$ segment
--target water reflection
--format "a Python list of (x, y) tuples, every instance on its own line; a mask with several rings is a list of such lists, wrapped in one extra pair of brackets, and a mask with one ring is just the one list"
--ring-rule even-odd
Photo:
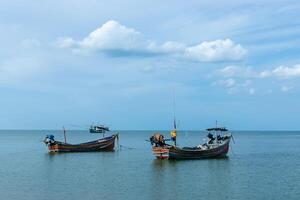
[[(207, 188), (212, 188), (207, 191), (207, 196), (209, 196), (214, 199), (219, 197), (217, 196), (221, 193), (229, 198), (231, 196), (229, 196), (232, 190), (231, 186), (233, 181), (235, 180), (232, 179), (231, 166), (230, 159), (227, 157), (220, 159), (214, 159), (208, 160), (205, 162), (206, 168), (206, 180)], [(222, 191), (226, 191), (225, 195)]]
[(234, 181), (232, 177), (230, 160), (228, 157), (221, 159), (195, 160), (167, 160), (157, 159), (153, 160), (151, 165), (152, 169), (151, 186), (155, 192), (155, 194), (161, 198), (181, 198), (182, 193), (187, 193), (188, 190), (190, 190), (192, 196), (193, 191), (201, 191), (201, 193), (214, 198), (217, 198), (220, 193), (219, 192), (232, 190), (231, 185), (232, 181)]
[[(126, 133), (122, 138), (122, 145), (133, 147), (135, 149), (112, 152), (48, 154), (45, 147), (36, 138), (43, 137), (45, 133), (17, 133), (12, 132), (0, 134), (0, 138), (3, 143), (1, 155), (1, 167), (0, 171), (1, 177), (0, 185), (1, 199), (31, 199), (35, 200), (44, 199), (53, 199), (54, 193), (57, 200), (70, 199), (123, 199), (143, 199), (147, 200), (170, 199), (216, 199), (220, 200), (229, 199), (297, 199), (297, 188), (300, 188), (300, 182), (294, 178), (300, 173), (294, 167), (300, 165), (299, 152), (299, 133), (286, 136), (286, 132), (276, 133), (243, 133), (235, 136), (240, 141), (234, 147), (236, 154), (224, 159), (198, 160), (158, 160), (153, 158), (149, 146), (141, 142), (151, 134), (147, 132)], [(186, 140), (187, 145), (197, 141), (198, 133), (190, 133)], [(74, 139), (81, 141), (90, 136), (83, 132), (79, 134), (74, 134)], [(288, 166), (284, 163), (294, 163)], [(273, 190), (277, 187), (281, 190)], [(277, 173), (282, 171), (286, 173)]]
[(151, 186), (151, 187), (155, 193), (155, 195), (154, 199), (160, 199), (164, 198), (169, 199), (171, 195), (172, 196), (176, 197), (178, 192), (175, 188), (179, 187), (178, 180), (178, 172), (177, 163), (166, 159), (153, 159), (151, 167), (152, 167)]

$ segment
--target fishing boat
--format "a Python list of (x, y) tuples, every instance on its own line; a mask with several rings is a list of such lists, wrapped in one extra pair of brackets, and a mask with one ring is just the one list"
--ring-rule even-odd
[(164, 139), (163, 135), (154, 134), (150, 139), (152, 146), (152, 151), (155, 157), (159, 159), (201, 159), (218, 158), (222, 158), (226, 157), (229, 150), (229, 145), (232, 138), (233, 140), (232, 134), (225, 128), (215, 127), (217, 128), (210, 128), (206, 130), (208, 131), (207, 138), (207, 142), (194, 147), (184, 147), (182, 148), (175, 145), (167, 144), (168, 139)]
[(113, 134), (113, 135), (99, 139), (93, 141), (82, 143), (77, 144), (73, 144), (67, 143), (65, 138), (65, 142), (57, 141), (55, 140), (53, 135), (47, 135), (45, 139), (44, 138), (44, 143), (47, 145), (49, 152), (85, 152), (106, 151), (114, 151), (115, 143), (116, 140), (118, 140), (118, 134)]
[(105, 133), (106, 131), (110, 131), (109, 128), (109, 127), (102, 125), (95, 125), (97, 126), (91, 125), (90, 130), (89, 128), (90, 133)]

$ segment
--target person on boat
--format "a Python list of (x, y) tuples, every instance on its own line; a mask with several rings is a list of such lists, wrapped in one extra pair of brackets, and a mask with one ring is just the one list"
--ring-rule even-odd
[(218, 142), (219, 141), (223, 140), (223, 137), (222, 136), (218, 134), (217, 137)]
[(176, 146), (176, 142), (177, 132), (176, 130), (172, 130), (170, 133), (171, 137), (171, 141), (173, 141), (174, 145), (175, 146)]
[(44, 142), (46, 145), (50, 145), (50, 146), (55, 144), (55, 140), (53, 135), (47, 135), (45, 139), (44, 138)]
[(213, 143), (215, 139), (212, 133), (208, 133), (207, 138), (208, 136), (208, 144), (212, 144)]

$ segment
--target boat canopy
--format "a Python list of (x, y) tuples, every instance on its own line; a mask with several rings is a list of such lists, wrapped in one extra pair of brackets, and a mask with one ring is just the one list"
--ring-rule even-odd
[(91, 126), (91, 128), (95, 129), (99, 129), (108, 130), (109, 128), (103, 125), (94, 125), (96, 126)]
[(214, 128), (209, 128), (205, 130), (210, 131), (224, 131), (225, 132), (229, 130), (224, 127), (216, 127)]
[(96, 128), (107, 128), (102, 125), (99, 125), (97, 126), (93, 126)]

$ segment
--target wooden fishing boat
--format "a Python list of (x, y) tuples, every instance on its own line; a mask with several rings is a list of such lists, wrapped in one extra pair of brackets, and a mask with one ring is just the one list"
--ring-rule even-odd
[[(164, 143), (168, 139), (165, 140), (163, 136), (158, 137), (157, 134), (151, 137), (150, 141), (153, 146), (152, 151), (155, 157), (159, 159), (203, 159), (218, 158), (222, 158), (226, 157), (228, 152), (231, 139), (233, 139), (231, 134), (226, 131), (229, 131), (225, 128), (221, 128), (211, 128), (207, 129), (208, 133), (208, 139), (206, 143), (199, 145), (195, 147), (185, 147), (181, 148), (177, 146)], [(226, 132), (222, 137), (220, 132)], [(216, 138), (212, 133), (210, 132), (215, 132)]]
[[(229, 150), (229, 146), (231, 138), (233, 139), (232, 135), (228, 131), (225, 127), (218, 127), (216, 120), (216, 127), (207, 129), (208, 133), (208, 139), (206, 143), (199, 145), (195, 147), (185, 147), (181, 148), (177, 146), (176, 138), (177, 136), (177, 125), (175, 111), (175, 95), (173, 104), (174, 108), (174, 114), (173, 129), (170, 133), (171, 139), (166, 139), (161, 133), (156, 133), (150, 137), (149, 141), (152, 146), (152, 152), (156, 158), (161, 159), (199, 159), (218, 158), (225, 157)], [(167, 144), (166, 141), (172, 141), (172, 144)]]
[(196, 147), (185, 147), (181, 148), (174, 146), (170, 147), (169, 150), (169, 159), (199, 159), (218, 158), (222, 158), (226, 157), (227, 154), (229, 149), (230, 137), (224, 141), (222, 141), (222, 143), (218, 145), (212, 145), (212, 146), (208, 148)]
[(70, 144), (65, 142), (55, 141), (53, 135), (49, 135), (45, 137), (44, 143), (48, 146), (49, 152), (84, 152), (105, 151), (114, 151), (115, 143), (116, 140), (118, 140), (118, 134), (115, 134), (108, 137), (106, 137), (96, 140), (84, 143), (76, 144)]

